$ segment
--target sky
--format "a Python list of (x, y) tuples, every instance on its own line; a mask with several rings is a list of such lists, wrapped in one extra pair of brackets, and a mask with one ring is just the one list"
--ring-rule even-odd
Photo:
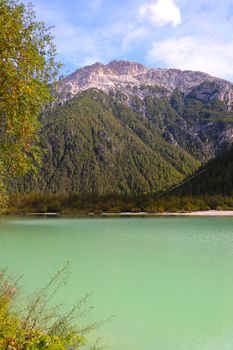
[(55, 27), (51, 30), (55, 37), (54, 41), (57, 47), (58, 58), (64, 65), (63, 74), (69, 74), (78, 68), (97, 62), (107, 63), (114, 59), (136, 61), (149, 67), (176, 68), (184, 70), (198, 70), (233, 81), (233, 0), (68, 0), (32, 0), (38, 20), (43, 20), (49, 26)]

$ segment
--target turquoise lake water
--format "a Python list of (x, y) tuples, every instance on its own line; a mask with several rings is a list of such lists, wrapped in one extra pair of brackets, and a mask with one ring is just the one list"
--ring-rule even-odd
[(67, 307), (71, 306), (88, 291), (92, 293), (88, 304), (95, 306), (93, 312), (81, 321), (83, 324), (97, 320), (103, 320), (114, 315), (114, 319), (104, 325), (93, 333), (91, 338), (101, 338), (107, 349), (118, 350), (232, 350), (233, 346), (233, 218), (201, 218), (179, 217), (177, 218), (154, 218), (62, 219), (47, 218), (35, 219), (1, 219), (0, 230), (0, 267), (7, 267), (9, 271), (19, 275), (23, 274), (23, 292), (27, 294), (40, 287), (60, 268), (70, 261), (70, 277), (68, 283), (59, 293), (57, 297)]

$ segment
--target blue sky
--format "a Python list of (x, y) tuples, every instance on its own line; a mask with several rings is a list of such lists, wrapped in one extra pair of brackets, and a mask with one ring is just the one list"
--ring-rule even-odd
[(97, 62), (107, 63), (114, 59), (120, 59), (136, 61), (151, 67), (169, 67), (182, 69), (199, 70), (233, 81), (233, 0), (110, 0), (68, 0), (32, 0), (37, 14), (38, 19), (45, 21), (47, 25), (54, 25), (53, 33), (55, 37), (59, 60), (65, 64), (63, 71), (65, 75), (80, 67)]

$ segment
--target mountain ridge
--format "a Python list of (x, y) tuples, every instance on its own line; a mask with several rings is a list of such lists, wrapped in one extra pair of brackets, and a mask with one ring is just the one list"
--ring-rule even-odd
[(196, 171), (200, 165), (225, 152), (233, 142), (233, 111), (232, 107), (233, 91), (233, 84), (202, 72), (182, 71), (175, 69), (150, 69), (138, 63), (123, 61), (113, 61), (106, 65), (99, 63), (79, 69), (59, 82), (55, 91), (57, 99), (50, 107), (46, 109), (41, 117), (40, 144), (41, 148), (46, 150), (42, 162), (42, 167), (36, 175), (29, 175), (23, 180), (16, 181), (12, 188), (23, 191), (95, 193), (141, 193), (160, 192), (180, 182)]
[[(233, 84), (226, 80), (211, 76), (203, 72), (197, 71), (161, 68), (148, 68), (140, 63), (121, 60), (114, 60), (105, 65), (99, 62), (78, 69), (69, 75), (63, 78), (58, 84), (56, 93), (59, 103), (63, 103), (81, 92), (91, 88), (96, 88), (108, 93), (112, 91), (121, 91), (125, 93), (127, 97), (137, 94), (141, 98), (145, 97), (145, 93), (139, 88), (144, 85), (153, 86), (157, 86), (162, 89), (159, 96), (162, 94), (169, 97), (175, 89), (179, 89), (183, 93), (187, 95), (191, 93), (196, 95), (197, 98), (205, 98), (205, 103), (207, 100), (218, 99), (225, 102), (230, 110), (233, 103)], [(196, 91), (198, 86), (202, 86), (202, 96), (200, 91)]]

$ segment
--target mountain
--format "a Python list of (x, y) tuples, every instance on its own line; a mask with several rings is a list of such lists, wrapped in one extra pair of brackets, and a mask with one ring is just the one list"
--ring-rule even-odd
[(233, 141), (233, 85), (226, 81), (201, 72), (183, 71), (175, 69), (150, 69), (138, 63), (123, 61), (113, 61), (106, 65), (99, 63), (80, 69), (61, 80), (53, 91), (56, 96), (55, 102), (41, 115), (40, 145), (46, 151), (43, 158), (42, 167), (36, 175), (29, 174), (24, 180), (16, 180), (12, 187), (24, 191), (31, 191), (121, 193), (138, 193), (157, 192), (168, 188), (196, 171), (200, 165), (212, 158), (220, 155), (227, 151)]
[(225, 196), (233, 195), (233, 145), (223, 156), (219, 157), (208, 162), (205, 166), (201, 171), (197, 173), (197, 176), (178, 188), (174, 193), (181, 195), (206, 195), (204, 194), (213, 195), (227, 195)]
[[(186, 95), (191, 95), (205, 102), (215, 99), (222, 101), (231, 109), (233, 101), (233, 86), (230, 82), (217, 78), (211, 76), (205, 73), (192, 71), (183, 71), (176, 69), (166, 69), (154, 68), (150, 69), (141, 64), (127, 61), (113, 61), (106, 65), (98, 62), (94, 64), (77, 70), (60, 81), (56, 92), (60, 101), (63, 102), (73, 97), (82, 91), (92, 88), (96, 88), (109, 93), (120, 91), (126, 95), (128, 101), (130, 96), (137, 96), (142, 99), (149, 94), (155, 95), (159, 97), (164, 96), (171, 96), (172, 92), (177, 89)], [(156, 86), (162, 88), (149, 92), (146, 86)]]
[[(103, 91), (141, 115), (146, 118), (159, 118), (160, 109), (169, 109), (169, 113), (177, 114), (180, 118), (173, 123), (169, 122), (160, 127), (169, 142), (178, 144), (200, 161), (204, 162), (225, 152), (233, 140), (232, 108), (233, 102), (233, 84), (222, 79), (216, 78), (202, 72), (184, 71), (176, 69), (164, 69), (156, 68), (150, 69), (138, 63), (126, 61), (113, 61), (106, 65), (98, 63), (77, 70), (72, 74), (64, 78), (58, 85), (56, 91), (56, 104), (61, 105), (83, 91), (93, 88)], [(161, 106), (165, 101), (169, 103), (165, 106)]]
[(173, 146), (165, 141), (160, 134), (156, 125), (122, 104), (117, 102), (110, 96), (100, 90), (87, 90), (63, 105), (53, 109), (44, 116), (40, 137), (41, 147), (46, 150), (42, 168), (37, 175), (27, 177), (24, 182), (19, 185), (20, 190), (34, 191), (75, 192), (94, 192), (107, 193), (111, 192), (126, 193), (159, 191), (170, 186), (175, 182), (181, 181), (184, 176), (191, 173), (197, 169), (200, 163), (177, 145)]

